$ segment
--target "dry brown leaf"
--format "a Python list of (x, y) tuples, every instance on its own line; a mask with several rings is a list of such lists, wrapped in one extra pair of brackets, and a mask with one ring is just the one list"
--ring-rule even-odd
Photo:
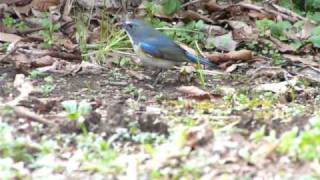
[(279, 51), (283, 53), (286, 52), (293, 52), (297, 50), (291, 46), (290, 45), (283, 42), (275, 38), (271, 37), (270, 38), (270, 39), (276, 47), (275, 48), (279, 50)]
[(57, 62), (57, 59), (47, 55), (48, 56), (44, 56), (39, 58), (34, 58), (31, 63), (32, 67), (42, 67), (52, 65), (56, 60)]
[(304, 40), (310, 37), (311, 33), (313, 30), (313, 29), (317, 27), (317, 25), (313, 23), (308, 20), (304, 21), (304, 23), (300, 32), (298, 32), (296, 36), (302, 40)]
[(222, 6), (217, 4), (216, 0), (211, 0), (205, 4), (206, 8), (210, 13), (218, 11), (223, 10), (224, 6), (223, 8)]
[(241, 50), (239, 51), (234, 51), (227, 53), (216, 53), (206, 54), (205, 57), (209, 60), (216, 63), (220, 63), (230, 61), (236, 61), (240, 60), (244, 61), (248, 61), (253, 59), (253, 53), (249, 50)]
[[(51, 111), (57, 104), (59, 102), (62, 100), (62, 97), (48, 98), (42, 98), (30, 97), (31, 101), (33, 110), (38, 113), (47, 113)], [(29, 102), (28, 102), (26, 103), (31, 103)]]
[(213, 132), (211, 128), (208, 124), (203, 124), (205, 125), (196, 126), (192, 128), (187, 132), (186, 139), (186, 145), (192, 148), (193, 149), (197, 147), (206, 145), (211, 140), (213, 140)]
[(145, 76), (142, 74), (136, 71), (128, 69), (126, 69), (126, 73), (135, 78), (139, 80), (140, 80), (140, 81), (145, 79)]
[(65, 48), (72, 51), (75, 50), (78, 45), (73, 43), (70, 39), (66, 39), (65, 41), (64, 39), (63, 45)]
[(48, 11), (50, 7), (54, 6), (58, 6), (60, 4), (60, 0), (33, 0), (32, 3), (31, 2), (33, 8), (40, 11), (45, 12), (43, 11)]
[(320, 81), (320, 69), (310, 67), (306, 67), (302, 69), (299, 72), (299, 74), (307, 78), (313, 80), (311, 81), (315, 81), (319, 83)]
[(270, 15), (265, 13), (254, 11), (256, 10), (250, 10), (248, 14), (249, 17), (260, 20), (265, 19), (273, 19), (273, 16)]
[(31, 61), (32, 63), (31, 59), (24, 54), (19, 54), (12, 56), (12, 59), (15, 65), (16, 69), (20, 70), (21, 72), (25, 72), (25, 73), (29, 71), (31, 67)]
[(262, 166), (270, 155), (273, 153), (275, 153), (276, 149), (277, 148), (279, 143), (277, 142), (265, 142), (264, 144), (260, 144), (258, 149), (254, 152), (253, 151), (252, 158), (252, 163)]
[(32, 7), (32, 5), (30, 4), (25, 5), (27, 6), (21, 6), (13, 7), (13, 8), (15, 12), (19, 17), (20, 18), (22, 18), (22, 15), (20, 14), (29, 15), (30, 11)]
[(22, 38), (23, 37), (18, 36), (18, 35), (6, 33), (0, 32), (0, 41), (13, 43), (16, 42), (20, 41)]
[(282, 55), (285, 60), (289, 60), (289, 61), (297, 63), (297, 62), (299, 63), (303, 63), (301, 64), (311, 66), (318, 67), (320, 66), (320, 65), (313, 60), (317, 59), (317, 57), (311, 56), (298, 56), (286, 54), (284, 54)]
[(254, 91), (257, 92), (263, 92), (268, 91), (273, 92), (277, 94), (284, 94), (288, 92), (291, 88), (291, 87), (295, 87), (298, 81), (298, 79), (296, 78), (288, 81), (287, 81), (276, 83), (271, 83), (261, 84), (253, 88)]
[(202, 100), (211, 99), (212, 97), (210, 93), (203, 90), (195, 86), (181, 86), (177, 88), (177, 90), (188, 95), (188, 96), (198, 100)]
[(26, 78), (24, 74), (17, 74), (15, 77), (14, 83), (13, 83), (15, 88), (21, 93), (13, 100), (7, 103), (8, 105), (13, 107), (20, 103), (23, 100), (27, 99), (29, 96), (29, 94), (35, 91), (35, 89), (31, 82)]
[(180, 12), (184, 14), (182, 14), (183, 19), (198, 20), (203, 20), (205, 22), (213, 24), (214, 23), (213, 20), (208, 17), (205, 16), (194, 11), (188, 10), (186, 11)]

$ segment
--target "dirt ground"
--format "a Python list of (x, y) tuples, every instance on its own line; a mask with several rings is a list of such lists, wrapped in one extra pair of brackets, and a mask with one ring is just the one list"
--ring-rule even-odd
[[(223, 98), (229, 90), (233, 94), (240, 92), (248, 92), (260, 82), (266, 83), (266, 78), (269, 82), (282, 81), (281, 77), (267, 76), (257, 77), (254, 81), (249, 81), (250, 78), (241, 71), (225, 76), (218, 75), (206, 76), (206, 90), (214, 96), (210, 99), (199, 101), (176, 90), (182, 85), (199, 85), (193, 75), (187, 75), (195, 81), (181, 82), (179, 78), (179, 70), (168, 70), (156, 86), (152, 87), (152, 70), (141, 67), (134, 72), (143, 74), (145, 78), (141, 80), (129, 75), (123, 68), (114, 67), (107, 69), (100, 74), (81, 74), (69, 75), (49, 74), (54, 78), (55, 89), (47, 95), (39, 93), (32, 94), (24, 105), (30, 109), (37, 112), (59, 127), (53, 129), (49, 126), (40, 125), (36, 132), (34, 122), (27, 119), (22, 120), (16, 116), (4, 116), (5, 121), (17, 128), (20, 135), (28, 135), (38, 141), (44, 135), (53, 138), (59, 133), (65, 134), (81, 133), (79, 126), (57, 115), (64, 110), (59, 103), (65, 100), (88, 100), (94, 107), (95, 113), (86, 118), (85, 123), (89, 132), (94, 132), (102, 135), (106, 140), (117, 132), (117, 129), (128, 129), (133, 122), (138, 123), (139, 133), (154, 133), (168, 137), (172, 134), (172, 128), (182, 123), (191, 123), (202, 128), (195, 131), (191, 130), (187, 144), (194, 149), (185, 157), (178, 157), (179, 164), (171, 164), (171, 160), (164, 164), (161, 170), (165, 167), (173, 169), (183, 168), (181, 163), (191, 163), (201, 175), (202, 179), (207, 179), (228, 177), (235, 178), (258, 177), (269, 180), (269, 177), (291, 179), (297, 176), (302, 176), (307, 173), (311, 173), (310, 164), (302, 163), (290, 163), (289, 159), (280, 156), (274, 152), (274, 146), (277, 142), (268, 143), (264, 141), (257, 144), (250, 142), (249, 137), (251, 133), (260, 129), (265, 126), (267, 135), (275, 131), (278, 138), (283, 132), (291, 130), (296, 125), (300, 130), (306, 125), (309, 119), (318, 107), (313, 104), (313, 98), (319, 95), (319, 91), (311, 91), (307, 94), (303, 93), (298, 94), (295, 100), (290, 99), (290, 93), (280, 97), (280, 105), (274, 106), (254, 105), (255, 108), (246, 107), (238, 109), (237, 104), (227, 103)], [(20, 93), (14, 89), (13, 84), (17, 71), (9, 64), (0, 67), (1, 81), (0, 95), (2, 100), (8, 100)], [(141, 153), (140, 144), (125, 138), (114, 142), (122, 148), (116, 150), (121, 153), (137, 154)], [(301, 114), (279, 116), (275, 113), (277, 108), (298, 104), (306, 107)], [(246, 147), (249, 152), (256, 148), (262, 152), (253, 152), (257, 157), (253, 164), (243, 157), (239, 157), (239, 149)], [(32, 99), (56, 99), (54, 103), (43, 109), (43, 113)], [(216, 133), (212, 142), (210, 134), (220, 127), (228, 127), (228, 123), (231, 128), (226, 135)], [(43, 78), (39, 77), (32, 80), (33, 85), (38, 87), (47, 83)], [(88, 177), (87, 173), (79, 173), (73, 172), (67, 176), (75, 178)], [(187, 117), (192, 118), (192, 122), (186, 122)], [(141, 169), (150, 170), (144, 164)], [(151, 158), (150, 163), (156, 160)], [(208, 162), (203, 160), (209, 157)], [(313, 89), (318, 87), (313, 85)]]

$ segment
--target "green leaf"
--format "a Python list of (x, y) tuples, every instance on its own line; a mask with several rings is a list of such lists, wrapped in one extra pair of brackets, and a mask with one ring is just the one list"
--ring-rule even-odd
[[(271, 35), (277, 38), (281, 38), (285, 35), (284, 34), (283, 32), (289, 30), (287, 29), (291, 28), (292, 24), (291, 26), (290, 22), (286, 21), (282, 21), (271, 25), (270, 27), (271, 33)], [(285, 39), (281, 39), (279, 40), (283, 40)]]
[(181, 2), (178, 0), (162, 0), (161, 3), (163, 11), (166, 15), (170, 15), (172, 14), (181, 7)]
[(284, 133), (283, 134), (281, 138), (281, 139), (278, 149), (280, 152), (284, 153), (288, 152), (291, 147), (293, 147), (293, 144), (295, 139), (297, 135), (298, 129), (296, 126), (295, 128), (294, 128), (290, 131), (288, 131)]
[(85, 101), (81, 101), (79, 104), (78, 113), (79, 111), (80, 115), (85, 115), (90, 113), (91, 111), (92, 113), (92, 108), (90, 104), (89, 103)]
[(311, 34), (313, 35), (320, 36), (320, 26), (319, 26), (315, 28), (314, 28)]
[(63, 107), (68, 114), (78, 113), (77, 112), (77, 102), (74, 100), (70, 100), (68, 101), (63, 101), (62, 104)]
[(67, 116), (68, 119), (71, 120), (76, 120), (80, 117), (80, 113), (76, 112), (77, 113), (69, 113)]
[(320, 36), (311, 36), (313, 37), (309, 37), (311, 38), (309, 39), (312, 43), (314, 46), (315, 47), (320, 48)]
[(267, 29), (273, 24), (275, 23), (271, 20), (267, 19), (262, 19), (264, 20), (260, 20), (256, 21), (256, 25), (259, 31), (262, 32), (263, 32)]

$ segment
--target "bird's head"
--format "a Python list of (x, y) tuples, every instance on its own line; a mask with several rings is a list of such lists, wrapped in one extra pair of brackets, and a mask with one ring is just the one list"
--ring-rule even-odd
[(120, 27), (121, 27), (127, 31), (128, 32), (133, 32), (142, 28), (147, 25), (144, 22), (144, 21), (137, 19), (130, 19), (132, 20), (127, 20), (121, 23), (120, 22)]
[(153, 31), (154, 31), (152, 28), (143, 21), (138, 19), (131, 19), (120, 23), (117, 25), (119, 26), (125, 30), (132, 41), (135, 42), (140, 41), (138, 40), (145, 38), (143, 37), (148, 37), (149, 34)]

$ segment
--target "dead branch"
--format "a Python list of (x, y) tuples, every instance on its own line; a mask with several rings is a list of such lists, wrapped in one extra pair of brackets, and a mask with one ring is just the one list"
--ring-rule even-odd
[(24, 118), (26, 118), (39, 123), (49, 126), (54, 127), (52, 126), (56, 126), (55, 124), (51, 122), (46, 120), (46, 119), (35, 113), (24, 107), (20, 106), (14, 106), (16, 107), (12, 107), (17, 116)]

